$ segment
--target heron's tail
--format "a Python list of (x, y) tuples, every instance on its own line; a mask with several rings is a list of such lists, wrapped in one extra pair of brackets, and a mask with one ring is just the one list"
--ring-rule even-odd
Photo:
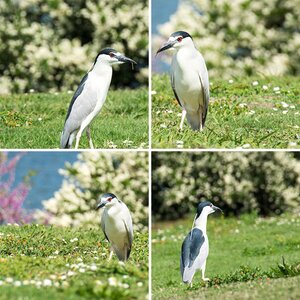
[(70, 134), (68, 132), (64, 130), (64, 132), (63, 130), (61, 134), (60, 147), (62, 149), (66, 149), (70, 148), (69, 142), (70, 136)]
[(197, 112), (187, 112), (187, 120), (193, 130), (202, 130), (204, 127), (206, 119), (207, 111), (203, 111), (203, 109), (201, 106)]
[(198, 130), (200, 129), (201, 121), (200, 116), (199, 118), (199, 113), (197, 112), (188, 112), (188, 110), (186, 115), (187, 119), (187, 120), (193, 130)]
[(182, 281), (186, 284), (190, 284), (192, 281), (193, 277), (195, 273), (195, 269), (193, 267), (189, 268), (190, 267), (185, 267), (183, 271), (182, 277)]

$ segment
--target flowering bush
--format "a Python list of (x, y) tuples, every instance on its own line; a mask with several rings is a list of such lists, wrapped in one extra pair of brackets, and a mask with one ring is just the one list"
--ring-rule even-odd
[(300, 6), (298, 1), (290, 0), (285, 1), (269, 0), (240, 0), (236, 1), (224, 0), (193, 0), (189, 1), (182, 1), (177, 12), (171, 17), (170, 21), (159, 27), (160, 36), (154, 39), (155, 50), (172, 32), (179, 30), (186, 30), (191, 34), (198, 49), (202, 52), (207, 64), (210, 76), (226, 78), (238, 76), (262, 74), (267, 75), (300, 74), (300, 34), (299, 30), (300, 16)]
[(0, 151), (0, 224), (7, 223), (25, 223), (31, 221), (31, 215), (26, 212), (22, 207), (24, 201), (29, 191), (29, 186), (23, 182), (18, 184), (17, 186), (13, 187), (15, 176), (15, 169), (16, 165), (21, 157), (21, 155), (16, 155), (13, 159), (9, 160), (6, 153)]
[(55, 193), (53, 198), (43, 202), (44, 211), (37, 211), (35, 217), (41, 222), (64, 226), (80, 226), (84, 225), (93, 226), (99, 226), (100, 218), (99, 211), (95, 210), (98, 198), (101, 194), (109, 192), (114, 194), (126, 204), (131, 212), (133, 218), (133, 222), (136, 228), (141, 229), (148, 224), (148, 154), (143, 152), (84, 152), (78, 155), (79, 160), (72, 165), (66, 163), (66, 168), (59, 171), (65, 178), (60, 189)]
[(59, 90), (68, 90), (76, 88), (83, 74), (90, 68), (98, 52), (104, 47), (112, 47), (136, 60), (139, 64), (135, 71), (128, 71), (129, 66), (120, 68), (119, 72), (115, 73), (113, 77), (113, 84), (120, 85), (135, 86), (139, 83), (146, 83), (147, 77), (147, 46), (148, 42), (147, 11), (147, 1), (130, 0), (126, 1), (90, 0), (85, 1), (77, 0), (57, 0), (53, 1), (35, 0), (27, 0), (17, 1), (9, 0), (0, 2), (0, 59), (0, 93), (21, 92), (33, 89), (38, 91)]
[(261, 215), (279, 214), (285, 211), (299, 212), (300, 176), (300, 160), (295, 158), (292, 153), (280, 152), (220, 152), (198, 153), (177, 153), (155, 153), (153, 158), (152, 193), (152, 211), (157, 218), (172, 218), (181, 217), (185, 214), (194, 210), (195, 205), (201, 201), (208, 200), (224, 209), (226, 214), (239, 214), (254, 211)]

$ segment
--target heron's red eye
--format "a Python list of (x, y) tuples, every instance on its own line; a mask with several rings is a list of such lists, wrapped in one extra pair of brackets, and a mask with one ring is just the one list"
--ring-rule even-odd
[(177, 38), (177, 41), (180, 42), (183, 40), (183, 36), (182, 38), (181, 36)]
[(110, 51), (109, 55), (111, 58), (115, 56), (115, 54), (111, 52)]
[(106, 200), (110, 202), (111, 202), (112, 198), (111, 197)]

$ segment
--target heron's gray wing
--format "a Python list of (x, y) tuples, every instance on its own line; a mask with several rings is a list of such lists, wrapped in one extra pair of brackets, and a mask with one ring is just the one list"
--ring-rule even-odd
[(65, 123), (68, 118), (71, 112), (73, 106), (75, 102), (78, 97), (82, 92), (86, 81), (87, 81), (88, 76), (88, 72), (82, 79), (77, 89), (74, 94), (68, 109), (67, 115), (65, 121)]
[(179, 98), (176, 92), (175, 85), (174, 74), (172, 71), (171, 76), (171, 83), (172, 89), (176, 99), (180, 106), (182, 106), (180, 102)]
[(190, 268), (193, 264), (200, 252), (200, 250), (203, 244), (205, 239), (203, 233), (200, 229), (196, 228), (194, 228), (187, 236), (184, 241), (182, 245), (181, 256), (182, 269), (181, 271), (182, 275), (183, 273), (184, 268), (188, 267)]
[(105, 227), (104, 216), (103, 216), (105, 212), (103, 212), (101, 219), (101, 227), (106, 238), (110, 243), (108, 236), (106, 234)]
[(209, 100), (210, 96), (209, 93), (209, 80), (208, 73), (204, 59), (200, 53), (200, 62), (201, 62), (198, 75), (202, 87), (204, 106), (204, 110), (202, 116), (202, 126), (204, 127), (205, 122), (208, 110)]
[(125, 259), (128, 259), (130, 255), (133, 239), (133, 227), (132, 220), (129, 209), (128, 210), (127, 206), (123, 203), (126, 207), (128, 211), (128, 213), (126, 217), (126, 219), (123, 219), (124, 225), (126, 229), (129, 243), (129, 249), (128, 247), (127, 258)]

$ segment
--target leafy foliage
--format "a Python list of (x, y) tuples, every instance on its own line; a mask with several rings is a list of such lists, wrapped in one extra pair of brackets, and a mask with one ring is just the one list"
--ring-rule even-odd
[(155, 41), (156, 48), (173, 32), (179, 30), (186, 30), (191, 34), (197, 47), (203, 54), (207, 64), (210, 76), (226, 78), (257, 74), (268, 75), (300, 74), (300, 35), (299, 31), (300, 13), (299, 2), (292, 0), (286, 1), (270, 0), (257, 0), (253, 1), (245, 0), (234, 1), (226, 0), (193, 0), (189, 1), (182, 1), (177, 11), (168, 22), (159, 27), (160, 36)]
[(238, 214), (254, 211), (260, 215), (280, 214), (285, 211), (299, 211), (300, 177), (299, 178), (300, 162), (291, 153), (283, 152), (208, 152), (196, 153), (164, 152), (162, 153), (154, 153), (153, 159), (152, 188), (153, 202), (152, 211), (155, 217), (161, 219), (180, 218), (190, 211), (194, 212), (194, 208), (200, 201), (209, 200), (222, 208), (226, 214)]
[(85, 72), (91, 67), (96, 56), (102, 48), (113, 47), (139, 62), (136, 71), (128, 71), (130, 66), (122, 66), (114, 76), (113, 83), (117, 86), (124, 85), (134, 87), (147, 81), (147, 49), (148, 39), (147, 16), (147, 1), (128, 0), (106, 1), (90, 0), (86, 1), (78, 0), (57, 0), (53, 1), (33, 0), (15, 1), (9, 0), (0, 2), (0, 21), (2, 25), (0, 29), (0, 38), (1, 42), (0, 49), (0, 93), (19, 92), (28, 92), (31, 88), (38, 91), (61, 90), (74, 90)]
[(40, 211), (35, 214), (36, 218), (42, 222), (46, 222), (50, 224), (66, 226), (78, 226), (87, 225), (91, 227), (99, 226), (100, 219), (99, 212), (95, 210), (96, 204), (100, 195), (109, 192), (113, 193), (127, 205), (132, 214), (133, 221), (135, 228), (143, 229), (148, 223), (148, 154), (145, 152), (84, 152), (78, 155), (79, 160), (72, 165), (67, 163), (65, 169), (59, 171), (65, 178), (60, 189), (55, 193), (53, 198), (43, 202), (45, 211)]

